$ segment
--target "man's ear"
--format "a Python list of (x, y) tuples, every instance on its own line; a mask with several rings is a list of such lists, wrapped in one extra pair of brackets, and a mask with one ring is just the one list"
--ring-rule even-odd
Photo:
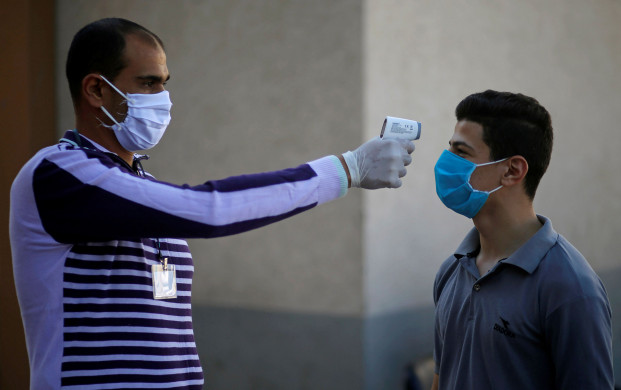
[(528, 171), (528, 163), (524, 157), (518, 155), (510, 157), (507, 161), (508, 167), (501, 180), (501, 184), (506, 187), (517, 185), (522, 183)]
[(102, 96), (102, 87), (104, 82), (96, 73), (92, 73), (85, 76), (82, 80), (82, 89), (81, 89), (83, 101), (89, 105), (95, 108), (99, 108), (103, 105)]

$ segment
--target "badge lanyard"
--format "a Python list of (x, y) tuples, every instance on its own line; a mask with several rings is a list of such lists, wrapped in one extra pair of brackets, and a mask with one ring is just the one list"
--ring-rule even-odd
[[(174, 264), (168, 264), (168, 257), (163, 257), (161, 252), (160, 243), (160, 239), (156, 237), (158, 256), (159, 264), (152, 264), (152, 272), (153, 294), (154, 299), (171, 299), (177, 297), (177, 288), (175, 266)], [(136, 169), (141, 177), (145, 177), (145, 173), (139, 158), (136, 162)], [(146, 155), (142, 157), (148, 158)]]
[(169, 299), (177, 297), (176, 273), (174, 264), (168, 264), (168, 257), (162, 257), (160, 247), (160, 243), (159, 239), (156, 239), (158, 248), (158, 259), (161, 263), (152, 265), (152, 270), (153, 292), (154, 299)]
[[(168, 258), (162, 256), (159, 238), (156, 238), (159, 264), (152, 265), (152, 273), (153, 295), (154, 299), (171, 299), (177, 297), (177, 290), (175, 266), (174, 264), (168, 264)], [(74, 146), (74, 147), (83, 148), (80, 135), (77, 129), (73, 130), (77, 141), (75, 141), (65, 138), (61, 138), (60, 142), (66, 142)], [(135, 160), (136, 164), (135, 169), (139, 176), (144, 177), (146, 176), (140, 160), (148, 158), (148, 156), (141, 156)]]

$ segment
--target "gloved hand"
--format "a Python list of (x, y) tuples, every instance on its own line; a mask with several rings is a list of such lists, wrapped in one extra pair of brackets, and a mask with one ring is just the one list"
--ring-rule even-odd
[(400, 178), (406, 175), (406, 170), (405, 166), (409, 165), (412, 161), (410, 154), (414, 151), (415, 147), (413, 142), (407, 140), (385, 139), (377, 137), (368, 141), (352, 152), (348, 151), (342, 155), (349, 170), (351, 178), (351, 187), (358, 187), (366, 189), (391, 188), (397, 188), (401, 186), (402, 182)]

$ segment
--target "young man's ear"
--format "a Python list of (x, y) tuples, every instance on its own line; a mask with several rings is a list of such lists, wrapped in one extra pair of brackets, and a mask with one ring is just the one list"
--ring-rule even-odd
[(501, 180), (501, 184), (506, 187), (511, 186), (522, 183), (528, 171), (528, 163), (524, 157), (518, 155), (510, 157), (507, 161), (508, 167)]
[(96, 73), (92, 73), (85, 76), (82, 80), (82, 97), (84, 102), (89, 105), (95, 108), (99, 108), (103, 105), (102, 98), (102, 87), (104, 82)]

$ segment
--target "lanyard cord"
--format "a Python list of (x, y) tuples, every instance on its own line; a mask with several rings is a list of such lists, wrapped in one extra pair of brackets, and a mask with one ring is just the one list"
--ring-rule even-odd
[(77, 129), (73, 129), (73, 133), (75, 134), (76, 141), (74, 141), (64, 137), (59, 140), (61, 142), (65, 142), (70, 144), (74, 146), (75, 147), (82, 148), (82, 144), (81, 137)]
[[(134, 158), (135, 172), (141, 177), (145, 178), (146, 174), (142, 165), (141, 160), (150, 158), (147, 154), (136, 158)], [(64, 137), (60, 139), (60, 142), (65, 142), (79, 148), (83, 148), (81, 137), (77, 128), (72, 130), (75, 135), (76, 141), (74, 141)], [(157, 257), (159, 261), (163, 265), (163, 269), (166, 270), (167, 268), (167, 258), (163, 258), (161, 250), (161, 243), (159, 238), (156, 238), (157, 250), (158, 250)]]
[(79, 148), (80, 147), (81, 149), (82, 145), (81, 136), (78, 131), (77, 128), (74, 128), (73, 131), (76, 137), (76, 141)]
[[(146, 174), (142, 165), (141, 160), (150, 158), (146, 155), (134, 159), (134, 163), (137, 174), (145, 179)], [(161, 250), (161, 242), (159, 238), (155, 238), (157, 246), (157, 257), (159, 261), (163, 266), (163, 270), (167, 270), (167, 264), (168, 258), (163, 258)]]
[(163, 268), (163, 270), (167, 270), (167, 266), (168, 258), (163, 258), (162, 255), (160, 245), (161, 244), (159, 238), (156, 238), (156, 239), (158, 254), (157, 254), (159, 262), (162, 264)]
[(140, 155), (134, 157), (134, 168), (136, 172), (140, 176), (144, 178), (146, 178), (146, 173), (141, 163), (142, 160), (148, 160), (150, 156), (146, 155)]

